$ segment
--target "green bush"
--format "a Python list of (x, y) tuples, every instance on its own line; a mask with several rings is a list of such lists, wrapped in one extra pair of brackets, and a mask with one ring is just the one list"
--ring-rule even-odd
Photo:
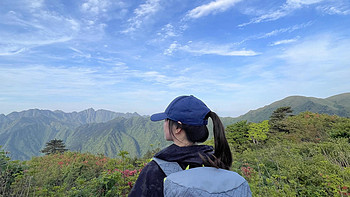
[(349, 188), (350, 183), (349, 164), (345, 161), (349, 161), (350, 151), (350, 144), (345, 140), (339, 140), (332, 143), (303, 143), (299, 144), (285, 143), (257, 150), (248, 150), (241, 153), (234, 153), (235, 161), (233, 165), (233, 170), (243, 175), (248, 181), (253, 192), (253, 196), (340, 196), (338, 192), (348, 192), (348, 190), (345, 191), (341, 188)]
[(25, 167), (20, 161), (12, 161), (11, 162), (10, 157), (7, 156), (8, 153), (1, 149), (1, 145), (0, 148), (0, 196), (8, 196), (20, 194), (23, 194), (27, 191), (20, 191), (20, 193), (15, 193), (11, 186), (15, 181), (16, 177), (21, 176)]
[(88, 153), (66, 152), (63, 154), (56, 154), (39, 157), (35, 157), (31, 160), (27, 162), (28, 168), (22, 176), (18, 176), (15, 184), (11, 185), (15, 191), (24, 190), (23, 186), (30, 176), (31, 180), (31, 184), (29, 188), (25, 188), (28, 192), (29, 196), (126, 196), (129, 192), (138, 175), (143, 164), (139, 166), (134, 166), (130, 164), (130, 160), (127, 156), (127, 152), (122, 152), (121, 158), (114, 159), (108, 158), (102, 155), (93, 155)]

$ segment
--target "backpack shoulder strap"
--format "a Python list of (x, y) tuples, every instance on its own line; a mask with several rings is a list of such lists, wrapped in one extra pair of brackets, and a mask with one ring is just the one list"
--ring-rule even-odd
[(153, 156), (152, 160), (155, 161), (166, 175), (167, 176), (168, 176), (173, 173), (180, 171), (182, 171), (183, 170), (177, 162), (171, 162), (167, 161), (154, 157)]

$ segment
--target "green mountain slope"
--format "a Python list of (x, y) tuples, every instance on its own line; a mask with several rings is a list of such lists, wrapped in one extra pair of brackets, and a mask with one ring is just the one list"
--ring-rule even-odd
[(138, 157), (143, 155), (153, 147), (149, 145), (153, 144), (155, 148), (157, 147), (161, 148), (168, 144), (163, 138), (163, 130), (161, 122), (151, 122), (149, 118), (138, 116), (128, 118), (117, 118), (105, 123), (99, 123), (84, 125), (76, 129), (67, 139), (66, 144), (69, 149), (83, 152), (98, 153), (105, 154), (106, 156), (113, 157), (117, 156), (118, 152), (122, 150), (128, 151), (131, 156), (136, 156)]
[(10, 152), (13, 159), (17, 159), (24, 160), (29, 159), (33, 156), (41, 155), (39, 151), (45, 146), (45, 143), (54, 138), (65, 140), (75, 131), (75, 129), (82, 125), (94, 122), (106, 122), (114, 118), (122, 117), (129, 118), (135, 116), (141, 116), (137, 114), (126, 114), (111, 112), (112, 111), (100, 110), (96, 111), (92, 109), (85, 110), (81, 112), (65, 113), (61, 111), (54, 111), (34, 109), (20, 112), (14, 112), (6, 116), (1, 116), (0, 123), (0, 145), (6, 150)]
[(336, 115), (344, 117), (350, 117), (350, 93), (346, 93), (337, 95), (324, 99), (311, 97), (295, 96), (291, 96), (263, 107), (256, 110), (252, 110), (245, 114), (236, 118), (237, 121), (243, 120), (247, 120), (253, 122), (260, 122), (264, 120), (268, 120), (271, 115), (273, 111), (280, 107), (286, 106), (290, 106), (293, 110), (293, 114), (297, 114), (301, 112), (309, 111), (311, 112), (325, 114)]

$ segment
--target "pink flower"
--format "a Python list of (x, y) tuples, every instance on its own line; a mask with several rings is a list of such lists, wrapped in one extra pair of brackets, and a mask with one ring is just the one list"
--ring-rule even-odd
[(129, 181), (128, 184), (131, 189), (132, 187), (132, 182)]

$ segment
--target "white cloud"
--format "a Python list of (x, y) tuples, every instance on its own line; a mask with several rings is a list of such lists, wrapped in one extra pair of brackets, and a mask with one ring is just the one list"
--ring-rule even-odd
[(239, 42), (234, 43), (238, 46), (248, 41), (252, 40), (256, 40), (260, 39), (269, 38), (275, 36), (277, 36), (284, 33), (291, 33), (297, 30), (305, 28), (312, 25), (313, 23), (314, 22), (310, 21), (306, 23), (299, 24), (285, 28), (282, 28), (271, 31), (267, 33), (262, 33), (255, 35), (254, 35), (247, 37), (243, 40)]
[(29, 1), (29, 7), (33, 9), (35, 9), (39, 8), (43, 6), (44, 0), (33, 0)]
[(160, 83), (164, 83), (164, 82), (168, 81), (168, 77), (156, 71), (148, 71), (146, 72), (137, 72), (139, 76), (145, 79), (146, 80)]
[(214, 13), (214, 14), (216, 13), (223, 12), (234, 6), (237, 3), (241, 1), (242, 0), (216, 0), (204, 5), (199, 6), (195, 8), (188, 12), (187, 16), (190, 18), (198, 18)]
[(165, 50), (163, 54), (166, 55), (172, 55), (174, 51), (175, 51), (178, 46), (177, 42), (175, 40), (169, 47), (169, 48)]
[(159, 7), (159, 4), (160, 0), (146, 0), (148, 1), (144, 4), (141, 4), (138, 8), (134, 10), (134, 12), (136, 15), (136, 17), (141, 17), (149, 15), (154, 13), (158, 11)]
[(238, 25), (238, 27), (243, 27), (251, 24), (264, 22), (277, 20), (288, 15), (297, 9), (299, 9), (305, 6), (306, 6), (319, 3), (325, 0), (287, 0), (287, 2), (277, 9), (261, 15), (250, 20), (249, 22)]
[(308, 81), (307, 79), (318, 81), (322, 80), (322, 83), (339, 84), (336, 86), (342, 86), (349, 83), (348, 76), (350, 76), (350, 64), (348, 60), (350, 53), (348, 47), (350, 43), (349, 39), (340, 36), (324, 34), (308, 38), (295, 45), (292, 46), (284, 51), (280, 57), (285, 61), (287, 66), (283, 68), (283, 75), (301, 79)]
[(106, 0), (88, 0), (88, 1), (82, 4), (81, 7), (82, 11), (86, 13), (88, 13), (94, 15), (99, 15), (106, 12), (108, 7), (110, 6), (110, 2)]
[(216, 82), (217, 83), (213, 83), (217, 86), (226, 91), (230, 91), (242, 88), (243, 86), (240, 84), (234, 83), (230, 83)]
[(8, 68), (4, 67), (0, 68), (0, 78), (4, 79), (3, 87), (2, 85), (1, 89), (2, 95), (15, 96), (35, 96), (52, 95), (59, 94), (68, 90), (73, 90), (67, 92), (76, 94), (81, 91), (73, 92), (81, 89), (93, 85), (94, 83), (88, 76), (94, 72), (94, 71), (90, 69), (76, 68), (73, 67), (69, 68), (62, 68), (49, 67), (38, 65), (33, 65), (35, 66), (30, 66), (18, 68)]
[(162, 28), (162, 31), (164, 31), (166, 36), (169, 37), (173, 37), (177, 35), (175, 34), (173, 25), (169, 24), (168, 24), (166, 25)]
[(162, 40), (166, 39), (170, 37), (175, 37), (179, 35), (175, 32), (175, 29), (173, 25), (169, 23), (165, 25), (161, 28), (160, 32), (157, 33), (157, 35), (161, 37), (161, 41)]
[[(45, 8), (35, 4), (36, 5), (32, 5), (36, 8), (35, 12), (23, 13), (11, 11), (2, 16), (1, 24), (2, 24), (12, 28), (1, 28), (0, 33), (1, 37), (0, 44), (2, 47), (0, 51), (1, 55), (15, 55), (27, 51), (34, 47), (70, 41), (80, 29), (80, 24), (76, 20), (59, 15), (58, 13), (45, 10)], [(14, 35), (11, 30), (16, 32)]]
[(295, 38), (293, 39), (288, 39), (284, 40), (276, 41), (275, 42), (270, 45), (273, 46), (284, 44), (287, 44), (295, 42), (300, 38)]
[(91, 58), (91, 54), (82, 52), (82, 51), (72, 47), (69, 48), (74, 51), (75, 52), (76, 52), (74, 56), (74, 57), (78, 57), (89, 58), (87, 59)]
[(20, 49), (16, 48), (14, 49), (12, 48), (11, 50), (11, 47), (2, 47), (0, 50), (0, 56), (9, 56), (18, 54), (23, 52), (27, 49), (25, 48), (18, 48)]
[(136, 31), (137, 29), (141, 27), (141, 26), (144, 22), (146, 20), (151, 16), (157, 12), (160, 8), (160, 3), (159, 5), (160, 0), (147, 0), (146, 3), (142, 4), (137, 8), (134, 11), (135, 16), (134, 16), (128, 20), (129, 24), (129, 27), (125, 30), (121, 32), (124, 33), (126, 33), (125, 34)]
[(285, 5), (283, 6), (288, 9), (293, 8), (299, 8), (303, 6), (304, 5), (309, 5), (319, 3), (323, 1), (326, 1), (324, 0), (287, 0)]
[(288, 10), (284, 10), (286, 11), (280, 10), (278, 10), (267, 14), (265, 14), (259, 17), (255, 18), (254, 18), (251, 20), (249, 22), (238, 25), (238, 27), (243, 27), (254, 23), (258, 23), (267, 21), (271, 21), (276, 20), (287, 15), (292, 11)]
[(260, 54), (251, 50), (244, 50), (246, 49), (238, 50), (234, 49), (234, 47), (230, 45), (216, 45), (204, 43), (189, 43), (188, 45), (180, 46), (176, 46), (176, 49), (195, 54), (200, 55), (207, 55), (212, 54), (210, 55), (229, 56), (254, 56)]
[(274, 30), (263, 35), (258, 37), (259, 39), (261, 38), (265, 38), (278, 35), (279, 34), (288, 32), (289, 33), (309, 26), (313, 24), (312, 23), (310, 20), (309, 22), (305, 23), (292, 26), (287, 28), (283, 28), (275, 30)]
[(319, 6), (318, 9), (319, 10), (324, 13), (331, 15), (349, 15), (350, 13), (350, 8), (346, 6)]

